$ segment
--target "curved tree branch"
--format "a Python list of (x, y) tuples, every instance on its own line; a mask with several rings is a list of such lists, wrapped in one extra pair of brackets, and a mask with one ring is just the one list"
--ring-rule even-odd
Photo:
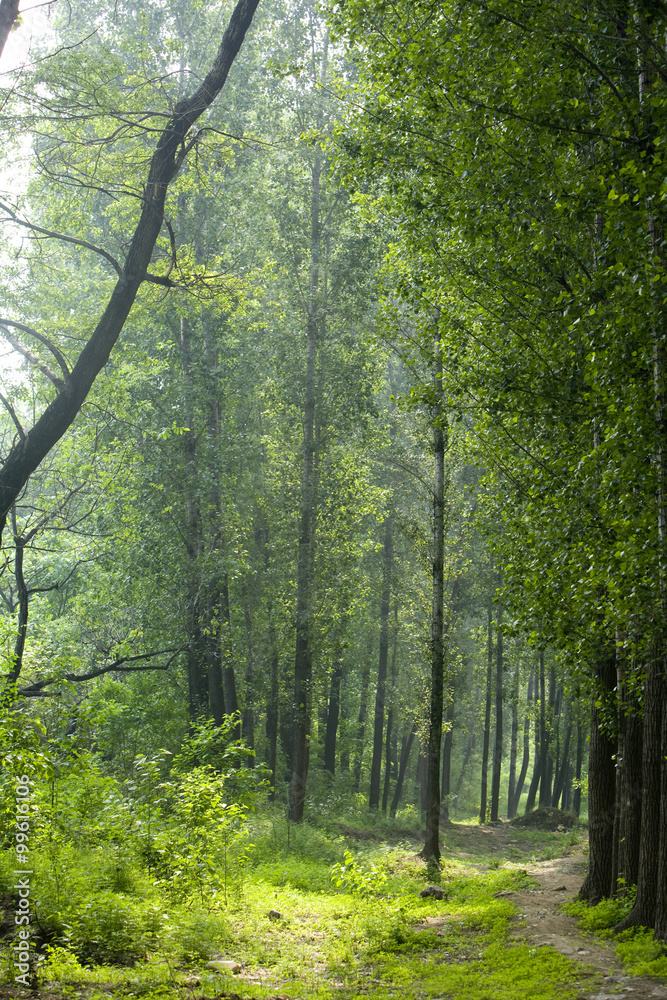
[(22, 440), (11, 449), (0, 471), (0, 539), (11, 506), (32, 473), (72, 423), (99, 373), (108, 360), (132, 307), (141, 283), (145, 280), (154, 247), (163, 223), (165, 200), (168, 188), (182, 162), (183, 152), (192, 141), (191, 131), (195, 123), (210, 106), (221, 90), (250, 25), (259, 0), (238, 0), (210, 71), (194, 94), (178, 103), (160, 137), (151, 161), (143, 198), (141, 216), (134, 232), (124, 266), (102, 316), (80, 355), (63, 388)]

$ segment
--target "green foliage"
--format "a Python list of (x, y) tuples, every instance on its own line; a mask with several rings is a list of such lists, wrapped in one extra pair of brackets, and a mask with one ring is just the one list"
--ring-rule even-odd
[(383, 889), (387, 881), (387, 875), (376, 866), (373, 862), (356, 857), (348, 850), (344, 850), (344, 863), (335, 865), (331, 871), (331, 880), (336, 887), (342, 887), (351, 892), (361, 896), (374, 895)]

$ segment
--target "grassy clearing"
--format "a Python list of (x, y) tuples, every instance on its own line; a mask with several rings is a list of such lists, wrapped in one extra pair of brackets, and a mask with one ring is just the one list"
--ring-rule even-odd
[[(454, 825), (443, 836), (443, 866), (439, 881), (447, 896), (442, 900), (418, 897), (428, 875), (417, 853), (419, 845), (414, 817), (402, 818), (395, 824), (368, 816), (329, 819), (294, 829), (267, 813), (254, 817), (244, 864), (227, 886), (227, 903), (219, 891), (198, 900), (171, 903), (150, 892), (142, 901), (117, 892), (119, 918), (110, 933), (129, 936), (121, 914), (130, 914), (142, 931), (142, 954), (126, 967), (104, 963), (104, 935), (110, 934), (108, 914), (88, 914), (87, 933), (97, 945), (95, 962), (75, 957), (66, 942), (50, 949), (48, 958), (39, 968), (39, 985), (59, 996), (79, 996), (91, 1000), (138, 996), (154, 1000), (190, 1000), (231, 995), (260, 1000), (281, 996), (293, 1000), (342, 1000), (362, 996), (379, 1000), (396, 997), (525, 1000), (572, 1000), (580, 994), (577, 965), (549, 948), (534, 949), (507, 940), (515, 908), (499, 894), (530, 882), (521, 863), (556, 856), (573, 837), (525, 830), (513, 833), (509, 861), (484, 829)], [(242, 966), (239, 975), (212, 969), (206, 964), (213, 960), (233, 960)]]

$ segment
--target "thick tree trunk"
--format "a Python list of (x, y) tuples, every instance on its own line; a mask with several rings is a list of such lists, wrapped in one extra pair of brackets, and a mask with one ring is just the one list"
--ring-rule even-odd
[(159, 138), (151, 162), (143, 194), (141, 216), (131, 240), (124, 266), (119, 269), (119, 277), (108, 303), (94, 331), (81, 352), (73, 370), (65, 375), (63, 386), (32, 428), (12, 446), (0, 469), (0, 540), (8, 512), (30, 476), (72, 423), (99, 373), (106, 363), (129, 314), (141, 284), (146, 279), (154, 247), (162, 226), (166, 194), (187, 153), (195, 143), (194, 124), (213, 102), (222, 88), (250, 25), (259, 0), (239, 0), (232, 14), (212, 67), (194, 94), (178, 103)]
[(383, 573), (380, 606), (380, 625), (378, 671), (374, 717), (374, 730), (369, 797), (369, 808), (376, 811), (379, 807), (380, 795), (380, 779), (382, 762), (386, 684), (389, 638), (389, 615), (392, 581), (393, 549), (393, 524), (392, 513), (385, 518), (382, 565)]
[(0, 55), (2, 54), (8, 37), (16, 21), (19, 11), (19, 0), (0, 0)]
[[(660, 867), (661, 841), (662, 735), (664, 653), (661, 644), (651, 649), (647, 658), (644, 697), (641, 827), (637, 890), (632, 910), (617, 927), (619, 931), (635, 926), (655, 927), (656, 907), (658, 896), (658, 871)], [(608, 895), (614, 887), (609, 886)]]
[(579, 895), (593, 905), (612, 893), (612, 858), (615, 804), (615, 767), (616, 741), (603, 727), (607, 704), (612, 700), (616, 677), (613, 651), (602, 658), (596, 666), (596, 689), (593, 699), (589, 761), (588, 794), (589, 818), (589, 870)]

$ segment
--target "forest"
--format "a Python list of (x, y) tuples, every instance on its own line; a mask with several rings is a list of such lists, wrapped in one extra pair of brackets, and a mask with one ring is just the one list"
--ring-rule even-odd
[(212, 0), (51, 0), (45, 3), (0, 0), (0, 960), (0, 997), (309, 1000), (432, 998), (581, 1000), (609, 987), (561, 948), (516, 930), (551, 859), (564, 861), (572, 934), (598, 934), (635, 980), (635, 997), (667, 995), (667, 825), (667, 170), (667, 5), (656, 0)]

